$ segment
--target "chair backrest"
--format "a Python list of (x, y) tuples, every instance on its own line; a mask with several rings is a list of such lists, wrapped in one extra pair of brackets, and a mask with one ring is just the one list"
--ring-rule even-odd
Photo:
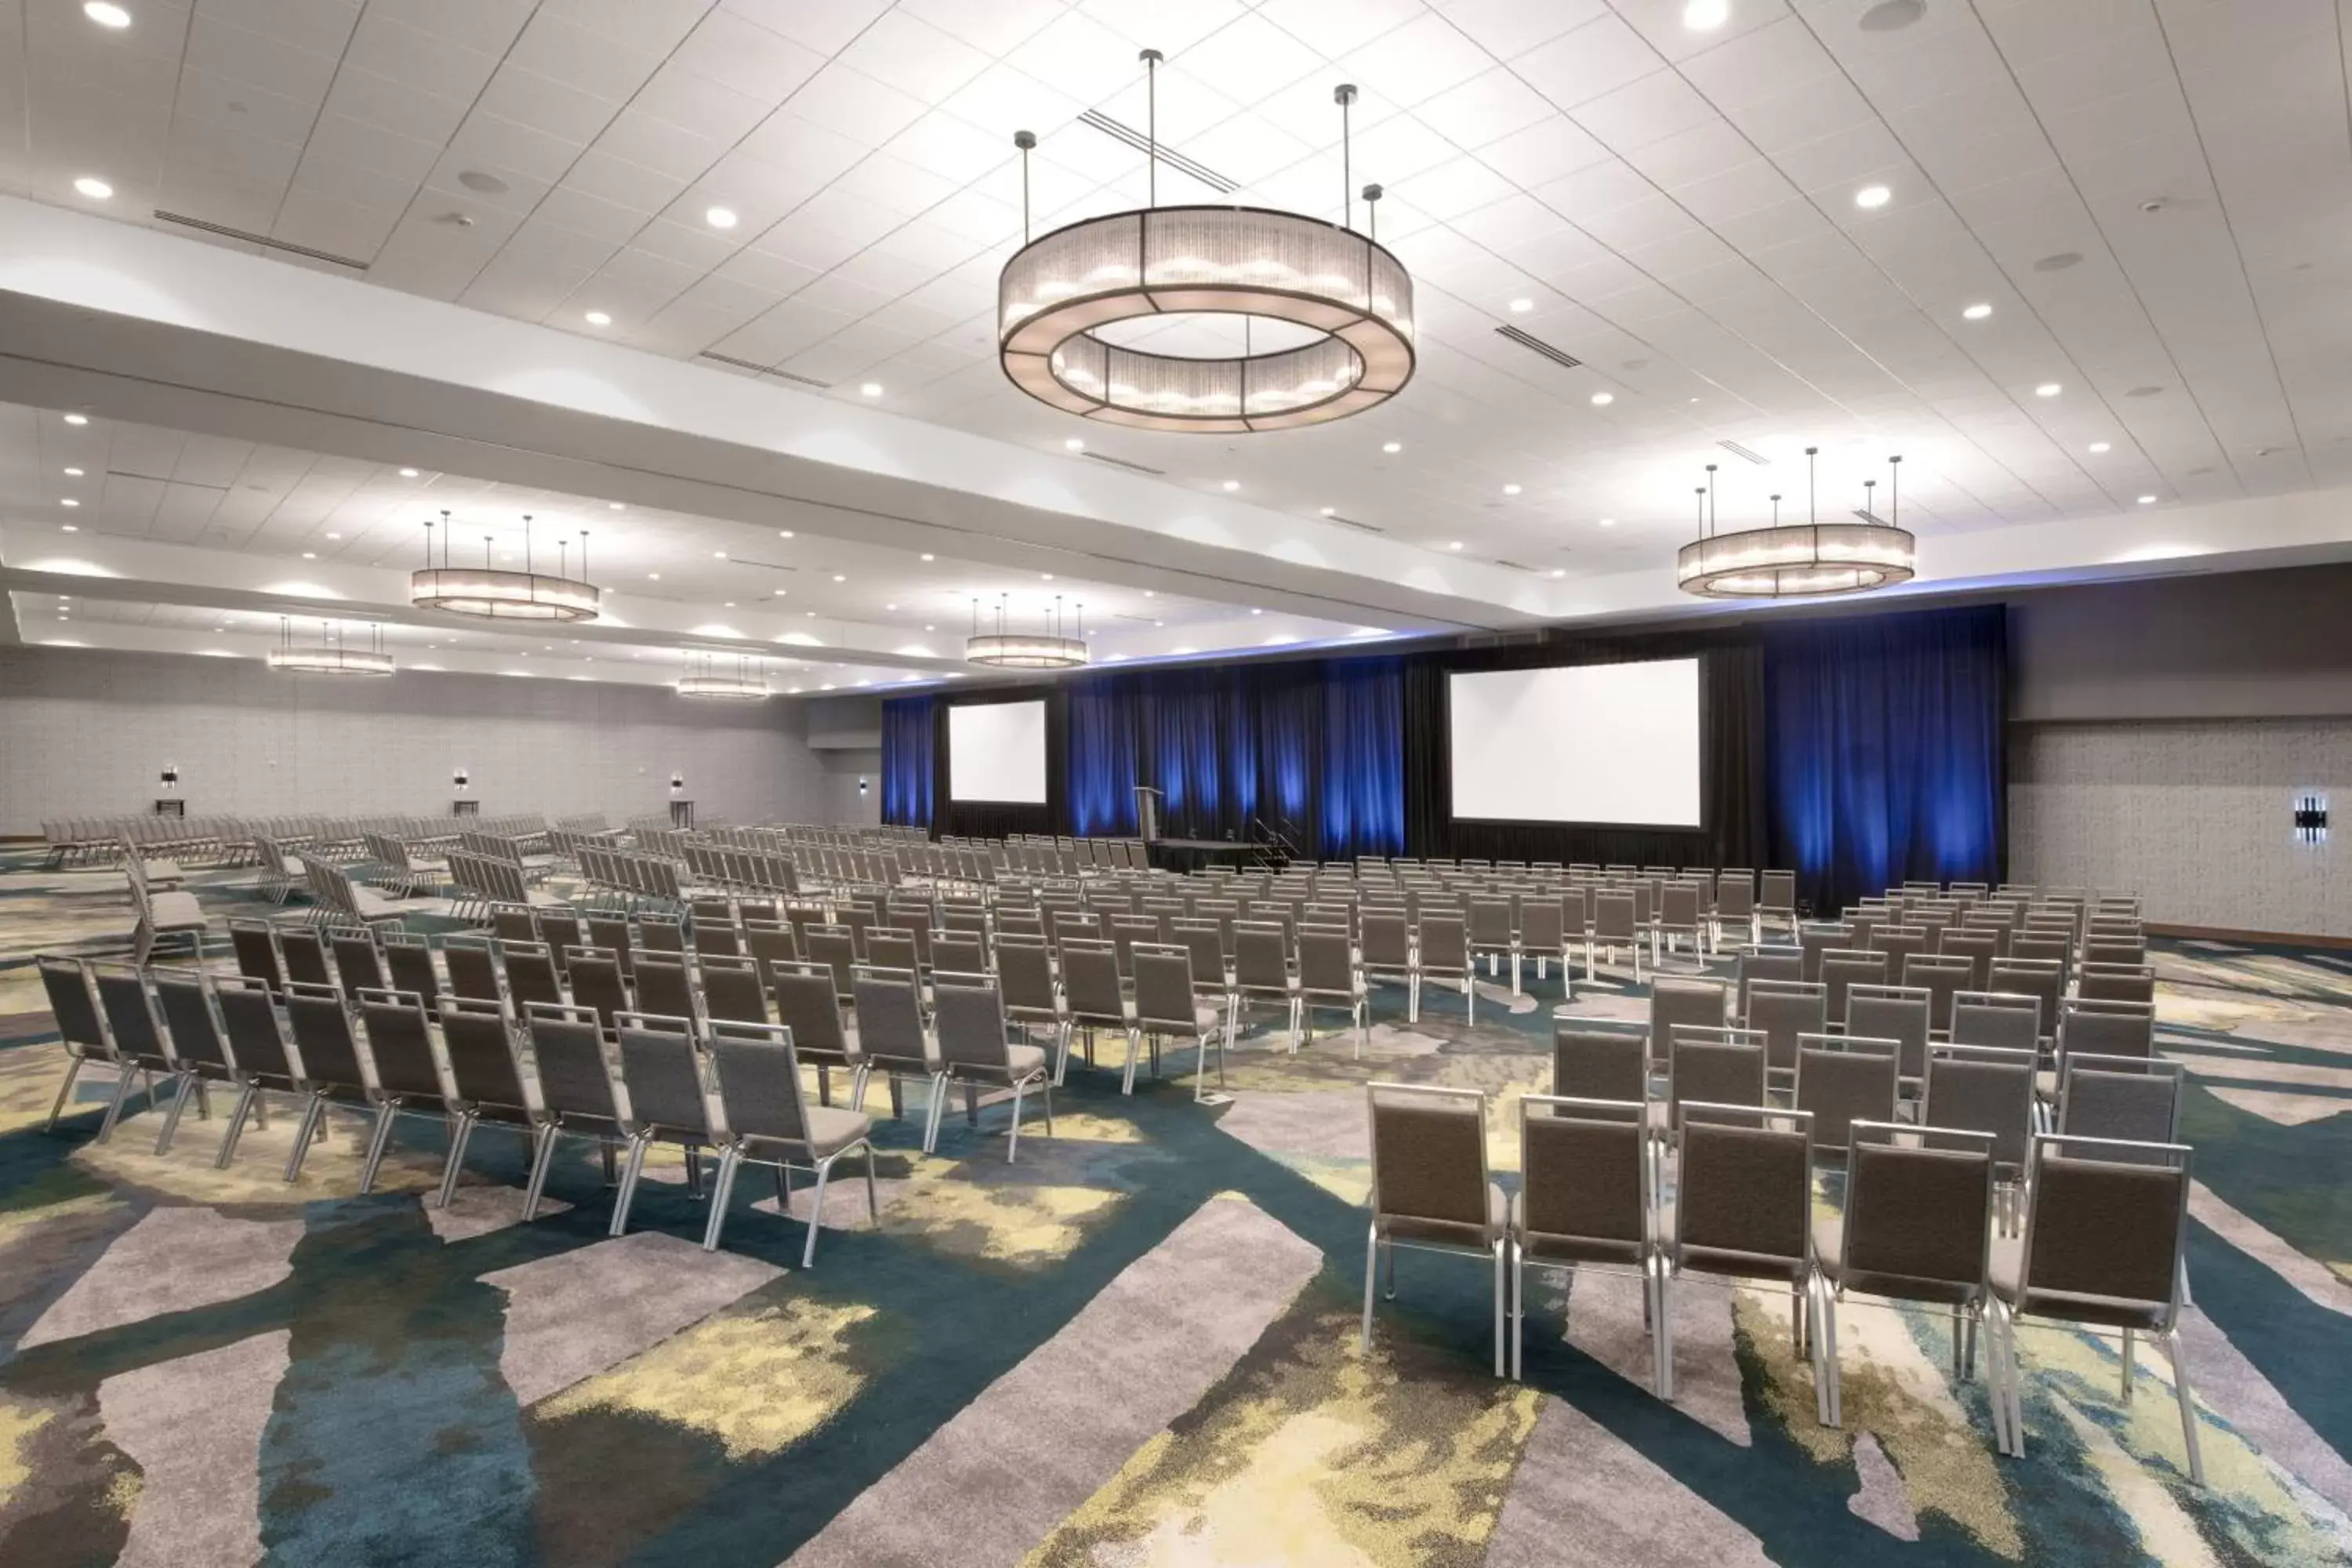
[(617, 1041), (632, 1131), (680, 1142), (706, 1142), (710, 1132), (702, 1067), (690, 1017), (625, 1013), (617, 1021)]
[(933, 994), (934, 1011), (940, 1058), (949, 1068), (1003, 1074), (1010, 1071), (1009, 1041), (1002, 996), (994, 983), (935, 982)]
[(1482, 950), (1491, 948), (1507, 950), (1515, 944), (1516, 926), (1512, 903), (1507, 898), (1474, 896), (1466, 900), (1466, 913), (1469, 940), (1472, 945)]
[(712, 1022), (708, 1040), (716, 1087), (728, 1131), (739, 1138), (806, 1148), (810, 1136), (803, 1087), (790, 1030), (781, 1026), (731, 1020)]
[(1874, 1295), (1966, 1299), (1979, 1298), (1988, 1287), (1995, 1154), (1990, 1134), (1946, 1131), (1920, 1142), (1916, 1128), (1889, 1122), (1856, 1121), (1851, 1125), (1843, 1211), (1842, 1285)]
[(770, 1021), (759, 960), (750, 955), (705, 952), (698, 956), (698, 963), (706, 1018), (714, 1022), (720, 1020), (763, 1025)]
[(355, 1096), (364, 1091), (365, 1083), (344, 997), (337, 987), (290, 981), (286, 991), (286, 1011), (304, 1082), (312, 1089)]
[(1420, 917), (1418, 931), (1419, 966), (1423, 973), (1447, 976), (1464, 975), (1470, 973), (1466, 928), (1460, 914), (1433, 912), (1425, 910)]
[(1059, 1001), (1053, 972), (1051, 950), (1042, 939), (1000, 936), (997, 945), (997, 974), (1004, 1006), (1029, 1015), (1057, 1015)]
[(682, 953), (685, 949), (684, 932), (680, 922), (673, 918), (653, 918), (641, 915), (637, 918), (638, 947), (642, 951), (670, 953)]
[(926, 1044), (919, 979), (914, 972), (860, 966), (852, 978), (857, 1014), (859, 1050), (870, 1060), (905, 1071), (929, 1071), (931, 1054)]
[(328, 933), (336, 972), (346, 993), (354, 995), (362, 989), (385, 990), (388, 981), (373, 935), (365, 930), (338, 929)]
[(500, 1012), (459, 999), (445, 999), (441, 1020), (443, 1041), (457, 1099), (477, 1108), (490, 1108), (519, 1114), (527, 1109), (513, 1024)]
[(1846, 1034), (1896, 1041), (1898, 1070), (1903, 1079), (1916, 1080), (1924, 1075), (1931, 1033), (1930, 995), (1925, 989), (1908, 986), (1856, 984), (1849, 988), (1846, 1010)]
[(133, 966), (113, 963), (91, 963), (89, 973), (117, 1053), (127, 1061), (156, 1067), (168, 1065), (165, 1037), (142, 973)]
[(1757, 906), (1755, 876), (1751, 869), (1726, 868), (1718, 874), (1717, 889), (1717, 914), (1723, 920), (1748, 920), (1756, 911)]
[(1765, 1037), (1769, 1066), (1777, 1070), (1792, 1070), (1796, 1065), (1799, 1036), (1826, 1032), (1828, 1015), (1827, 989), (1822, 982), (1758, 981), (1751, 984), (1745, 1026)]
[(1667, 1061), (1669, 1103), (1677, 1121), (1685, 1101), (1757, 1107), (1766, 1103), (1769, 1057), (1762, 1036), (1748, 1029), (1714, 1026), (1677, 1025), (1671, 1033)]
[(1811, 1114), (1815, 1148), (1830, 1152), (1847, 1148), (1851, 1126), (1857, 1121), (1893, 1122), (1895, 1117), (1900, 1043), (1893, 1039), (1810, 1034), (1800, 1042), (1796, 1080), (1796, 1107)]
[[(2011, 957), (1995, 960), (1990, 967), (1987, 990), (2035, 996), (2041, 1003), (2041, 1024), (2045, 1039), (2054, 1031), (2064, 986), (2064, 968), (2062, 960)], [(2017, 943), (2012, 942), (2012, 954), (2017, 951)]]
[(1700, 915), (1700, 889), (1694, 884), (1683, 881), (1666, 883), (1662, 889), (1658, 923), (1664, 928), (1679, 931), (1696, 930)]
[(1346, 931), (1302, 928), (1297, 938), (1299, 984), (1302, 993), (1321, 996), (1353, 997), (1357, 988), (1357, 973), (1351, 941)]
[(1650, 1047), (1654, 1060), (1665, 1059), (1672, 1028), (1678, 1024), (1720, 1028), (1726, 1022), (1727, 988), (1723, 982), (1711, 979), (1658, 975), (1652, 980)]
[(526, 1010), (534, 1067), (545, 1111), (559, 1122), (586, 1121), (608, 1127), (618, 1123), (617, 1104), (604, 1044), (604, 1030), (613, 1022), (595, 1010), (581, 1006), (558, 1007), (537, 1004)]
[(1171, 1027), (1188, 1035), (1199, 1031), (1190, 952), (1181, 945), (1138, 942), (1132, 947), (1130, 958), (1134, 975), (1137, 1024), (1143, 1029)]
[(234, 1068), (235, 1059), (224, 1039), (200, 971), (157, 967), (149, 973), (153, 991), (172, 1041), (173, 1055), (184, 1064), (226, 1071)]
[(1646, 1251), (1648, 1217), (1652, 1210), (1645, 1103), (1642, 1100), (1620, 1100), (1579, 1097), (1526, 1095), (1519, 1107), (1522, 1165), (1520, 1223), (1524, 1240), (1535, 1254), (1638, 1261)]
[(1848, 1011), (1851, 988), (1856, 985), (1885, 985), (1889, 980), (1889, 955), (1881, 952), (1833, 948), (1822, 953), (1818, 968), (1819, 980), (1825, 989), (1827, 1021), (1833, 1026), (1850, 1026)]
[(2169, 1329), (2179, 1310), (2179, 1259), (2185, 1244), (2192, 1152), (2178, 1143), (2087, 1140), (2078, 1135), (2036, 1134), (2032, 1149), (2019, 1310), (2065, 1316), (2086, 1308), (2108, 1319), (2119, 1304), (2144, 1309), (2160, 1328)]
[(240, 1075), (275, 1087), (284, 1087), (295, 1080), (284, 1025), (267, 983), (256, 976), (207, 976)]
[(492, 910), (492, 931), (497, 940), (502, 943), (514, 942), (533, 942), (541, 940), (531, 908), (521, 905), (500, 905)]
[(1795, 910), (1795, 872), (1788, 870), (1765, 869), (1761, 871), (1759, 907), (1766, 912), (1793, 914)]
[(989, 969), (984, 938), (977, 933), (941, 928), (933, 931), (930, 939), (931, 964), (934, 971), (953, 973), (983, 973)]
[(1693, 1103), (1683, 1106), (1676, 1135), (1679, 1151), (1675, 1235), (1669, 1243), (1676, 1258), (1686, 1267), (1744, 1277), (1801, 1278), (1811, 1257), (1811, 1118), (1804, 1112), (1740, 1106)]
[(2151, 1005), (2070, 999), (2063, 1005), (2059, 1027), (2059, 1053), (2061, 1058), (2076, 1053), (2147, 1058), (2154, 1056), (2154, 1012)]
[[(573, 947), (566, 956), (564, 964), (574, 1005), (593, 1010), (604, 1029), (612, 1029), (618, 1015), (632, 1008), (619, 955), (607, 949)], [(525, 1011), (528, 1016), (534, 1007), (552, 1006), (542, 1000), (526, 1003)]]
[(1821, 981), (1823, 955), (1832, 951), (1854, 951), (1858, 945), (1856, 935), (1850, 926), (1842, 923), (1810, 923), (1800, 927), (1797, 935), (1798, 944), (1803, 956), (1804, 973), (1802, 977), (1809, 981)]
[(1562, 948), (1569, 927), (1560, 893), (1555, 889), (1525, 891), (1518, 898), (1519, 941), (1523, 951), (1538, 957), (1557, 955)]
[(1065, 938), (1061, 946), (1061, 975), (1069, 1015), (1076, 1022), (1125, 1028), (1126, 1006), (1115, 945), (1108, 940)]
[(636, 956), (635, 966), (636, 1013), (668, 1017), (698, 1018), (685, 954), (642, 950)]
[(1949, 1033), (1953, 997), (1959, 992), (1972, 987), (1975, 972), (1974, 960), (1965, 955), (1946, 955), (1939, 952), (1913, 952), (1903, 961), (1902, 984), (1928, 993), (1931, 1032)]
[[(2063, 1059), (2057, 1111), (2059, 1131), (2083, 1138), (2163, 1143), (2177, 1142), (2183, 1070), (2179, 1062), (2129, 1057), (2105, 1057), (2070, 1051)], [(2084, 1145), (2085, 1157), (2098, 1157), (2098, 1152)]]
[(1771, 946), (1743, 949), (1737, 957), (1738, 990), (1735, 1004), (1738, 1017), (1744, 1021), (1748, 1016), (1750, 985), (1758, 980), (1802, 982), (1803, 978), (1803, 956), (1801, 948), (1788, 946)]
[(492, 950), (483, 939), (453, 937), (444, 942), (443, 957), (447, 967), (451, 994), (457, 998), (502, 1002), (504, 995)]
[(1940, 939), (1938, 952), (1947, 958), (1965, 959), (1969, 965), (1969, 977), (1966, 989), (1982, 991), (1988, 983), (1990, 963), (2000, 954), (2001, 940), (1994, 931), (1959, 927), (1946, 930)]
[(2077, 970), (2076, 994), (2085, 1001), (2114, 1001), (2154, 1004), (2156, 980), (2154, 968), (2146, 964), (2096, 964), (2086, 962)]
[(1286, 991), (1291, 984), (1290, 944), (1286, 931), (1280, 923), (1254, 921), (1237, 921), (1233, 928), (1235, 986), (1243, 991)]
[(1360, 915), (1361, 962), (1368, 972), (1403, 973), (1411, 963), (1409, 918), (1401, 911), (1390, 910), (1375, 910), (1368, 906)]
[(896, 927), (875, 926), (865, 932), (865, 962), (877, 966), (897, 969), (919, 970), (922, 966), (921, 950), (916, 940), (909, 932)]
[(232, 947), (241, 974), (263, 982), (273, 991), (283, 991), (285, 977), (278, 954), (274, 930), (261, 921), (233, 919), (227, 923)]
[(1490, 1196), (1486, 1131), (1486, 1096), (1483, 1090), (1374, 1082), (1368, 1086), (1372, 1170), (1370, 1205), (1376, 1223), (1401, 1239), (1481, 1248), (1494, 1245), (1498, 1231)]
[(1963, 991), (1954, 995), (1950, 1037), (1954, 1044), (1975, 1045), (2031, 1051), (2036, 1049), (2041, 1034), (2038, 1000), (2032, 997), (1999, 993)]
[(560, 974), (563, 972), (565, 950), (581, 945), (580, 921), (576, 913), (569, 909), (541, 908), (532, 910), (536, 939), (545, 949)]
[(537, 942), (499, 942), (498, 950), (506, 978), (508, 996), (512, 1005), (520, 1010), (532, 1003), (562, 1004), (564, 1000), (560, 978), (546, 947)]
[(1570, 1099), (1623, 1101), (1647, 1100), (1646, 1041), (1643, 1034), (1579, 1027), (1566, 1021), (1554, 1022), (1552, 1094)]
[(446, 1094), (432, 1047), (428, 1017), (415, 994), (367, 987), (354, 994), (378, 1087), (386, 1095), (406, 1098), (427, 1097), (439, 1101)]
[(1994, 1161), (2006, 1170), (2021, 1170), (2026, 1156), (2034, 1103), (2036, 1057), (2032, 1051), (1963, 1045), (1936, 1045), (1929, 1051), (1920, 1114), (1922, 1126), (1974, 1131), (1990, 1136)]
[(793, 962), (778, 964), (771, 970), (769, 984), (779, 1022), (792, 1030), (796, 1047), (806, 1052), (836, 1061), (846, 1053), (846, 1031), (830, 966)]

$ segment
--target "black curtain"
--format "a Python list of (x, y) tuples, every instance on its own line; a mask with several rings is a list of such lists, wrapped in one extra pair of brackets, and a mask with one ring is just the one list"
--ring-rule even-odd
[[(1067, 832), (1068, 818), (1062, 761), (1066, 752), (1067, 707), (1065, 692), (1055, 688), (1034, 688), (983, 693), (952, 700), (942, 699), (934, 704), (932, 737), (933, 772), (932, 795), (935, 835), (996, 838), (1019, 834), (1053, 834)], [(1045, 805), (956, 801), (950, 795), (950, 714), (954, 707), (1043, 700), (1046, 721), (1046, 801)]]
[[(1751, 631), (1676, 633), (1562, 639), (1516, 648), (1424, 655), (1409, 662), (1405, 679), (1406, 852), (1413, 856), (1670, 866), (1764, 866), (1767, 862), (1764, 683), (1762, 654)], [(1696, 656), (1701, 660), (1703, 828), (1696, 830), (1595, 827), (1540, 823), (1459, 822), (1452, 818), (1447, 681), (1453, 671), (1649, 660)]]

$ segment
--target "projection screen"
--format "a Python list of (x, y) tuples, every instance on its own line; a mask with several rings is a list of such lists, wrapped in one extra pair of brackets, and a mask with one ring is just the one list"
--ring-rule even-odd
[(1454, 818), (1697, 828), (1702, 826), (1699, 660), (1688, 659), (1451, 674), (1449, 682), (1452, 812)]
[(1046, 720), (1044, 700), (950, 706), (949, 710), (949, 795), (952, 801), (1044, 805), (1047, 803)]

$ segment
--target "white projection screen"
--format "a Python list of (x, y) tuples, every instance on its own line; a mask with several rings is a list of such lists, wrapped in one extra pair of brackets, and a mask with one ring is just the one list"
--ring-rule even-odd
[(951, 801), (1044, 805), (1047, 803), (1046, 719), (1044, 700), (954, 705), (949, 709), (949, 792)]
[(1449, 685), (1452, 815), (1459, 819), (1696, 828), (1702, 827), (1700, 661), (1685, 659), (1451, 674)]

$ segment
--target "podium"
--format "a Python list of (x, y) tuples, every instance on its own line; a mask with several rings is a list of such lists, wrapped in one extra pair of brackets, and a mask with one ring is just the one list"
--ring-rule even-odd
[(1163, 793), (1150, 786), (1137, 785), (1132, 789), (1135, 802), (1138, 837), (1147, 845), (1160, 838), (1160, 811)]

